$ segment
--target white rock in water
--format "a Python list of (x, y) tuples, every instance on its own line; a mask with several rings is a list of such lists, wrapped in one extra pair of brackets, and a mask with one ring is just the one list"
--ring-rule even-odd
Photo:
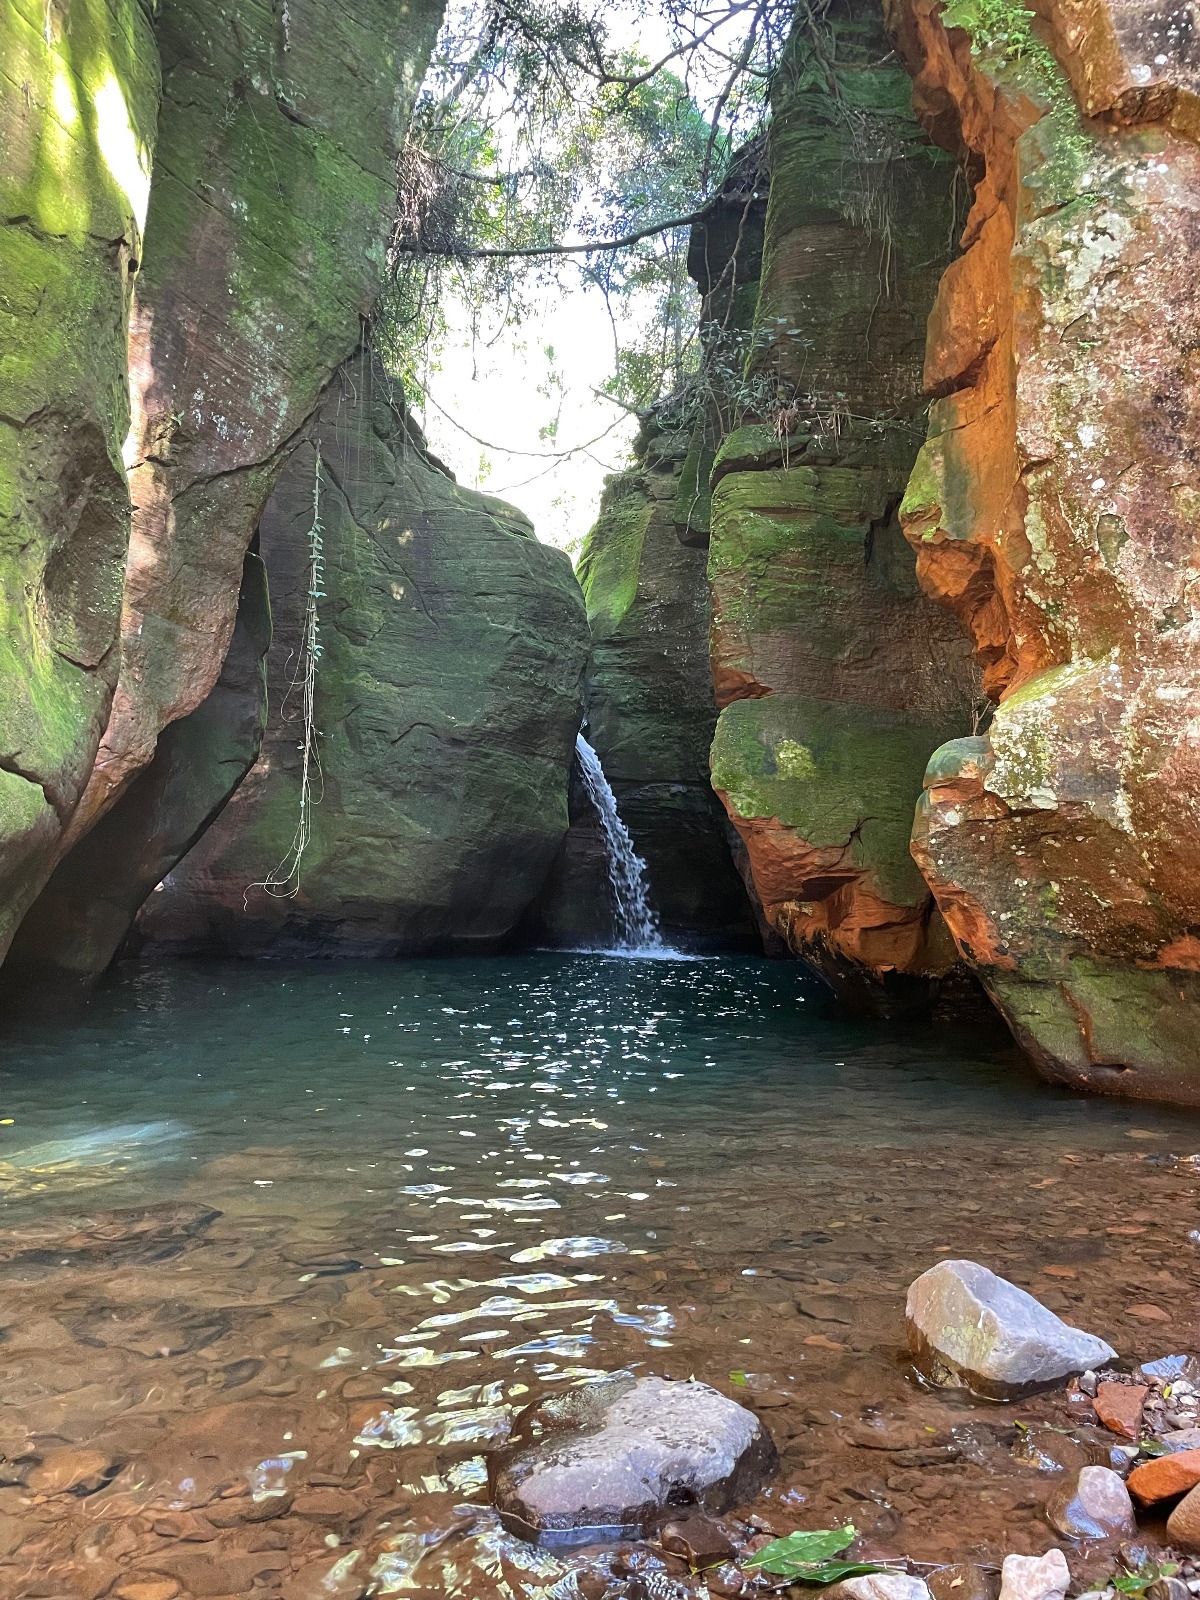
[(924, 1580), (901, 1573), (884, 1572), (848, 1578), (827, 1588), (823, 1593), (834, 1600), (932, 1600), (931, 1592)]
[(1074, 1483), (1065, 1482), (1051, 1495), (1047, 1508), (1047, 1519), (1059, 1533), (1074, 1539), (1097, 1539), (1133, 1536), (1137, 1531), (1136, 1517), (1128, 1488), (1118, 1473), (1103, 1465), (1088, 1465), (1079, 1470)]
[(1073, 1374), (1106, 1365), (1117, 1353), (1104, 1341), (1062, 1321), (1027, 1292), (979, 1264), (966, 1260), (945, 1260), (918, 1277), (909, 1289), (906, 1308), (908, 1340), (917, 1364), (930, 1380), (941, 1385), (961, 1384), (989, 1399), (1011, 1399), (1050, 1387)]
[(1040, 1557), (1029, 1557), (1013, 1554), (1006, 1557), (1002, 1566), (1000, 1600), (1063, 1600), (1070, 1581), (1070, 1573), (1066, 1559), (1061, 1549), (1053, 1548)]
[(636, 1537), (655, 1527), (669, 1509), (692, 1503), (717, 1512), (755, 1496), (779, 1463), (771, 1438), (756, 1415), (702, 1383), (620, 1374), (543, 1399), (518, 1415), (508, 1445), (488, 1458), (489, 1486), (503, 1526), (517, 1535), (552, 1547)]

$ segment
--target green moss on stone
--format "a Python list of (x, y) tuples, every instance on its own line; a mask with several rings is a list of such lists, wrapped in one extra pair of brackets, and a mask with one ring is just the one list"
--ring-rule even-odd
[(639, 486), (637, 473), (609, 481), (598, 520), (585, 539), (576, 572), (587, 603), (589, 624), (596, 639), (610, 638), (619, 628), (636, 597), (643, 544), (651, 513), (651, 503)]
[(713, 744), (712, 781), (740, 817), (776, 819), (810, 845), (824, 848), (845, 846), (850, 864), (872, 873), (883, 896), (894, 904), (910, 906), (922, 903), (928, 891), (907, 850), (914, 808), (926, 763), (943, 730), (927, 723), (868, 707), (790, 695), (736, 701), (721, 712)]

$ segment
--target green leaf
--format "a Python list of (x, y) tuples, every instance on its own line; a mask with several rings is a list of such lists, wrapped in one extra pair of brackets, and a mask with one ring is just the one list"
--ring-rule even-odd
[(871, 1562), (834, 1561), (814, 1564), (796, 1563), (794, 1571), (786, 1575), (792, 1577), (794, 1581), (822, 1585), (830, 1584), (846, 1578), (885, 1572), (887, 1568)]
[(1143, 1440), (1139, 1446), (1140, 1454), (1151, 1457), (1158, 1457), (1172, 1453), (1170, 1447), (1157, 1440)]
[[(850, 1546), (856, 1536), (855, 1526), (848, 1524), (841, 1528), (829, 1530), (801, 1531), (776, 1539), (741, 1564), (748, 1570), (763, 1570), (774, 1575), (801, 1578), (803, 1569), (820, 1570), (824, 1563)], [(815, 1577), (808, 1581), (827, 1582), (834, 1580)], [(843, 1567), (848, 1563), (834, 1563)]]
[(1149, 1562), (1135, 1573), (1114, 1575), (1111, 1581), (1114, 1587), (1124, 1594), (1136, 1597), (1143, 1597), (1151, 1585), (1161, 1578), (1173, 1576), (1178, 1569), (1176, 1564)]
[(747, 1374), (740, 1370), (730, 1371), (729, 1378), (732, 1384), (741, 1386), (745, 1386), (747, 1382)]

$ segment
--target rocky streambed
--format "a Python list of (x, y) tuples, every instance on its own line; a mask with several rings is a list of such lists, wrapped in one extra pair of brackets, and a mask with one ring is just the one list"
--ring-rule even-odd
[[(1025, 1076), (1006, 1045), (952, 1029), (900, 1032), (831, 1019), (791, 967), (751, 962), (644, 963), (528, 958), (380, 967), (177, 967), (140, 972), (71, 1018), (14, 1029), (2, 1091), (0, 1262), (4, 1381), (0, 1388), (0, 1594), (35, 1597), (460, 1596), (468, 1600), (764, 1592), (785, 1582), (745, 1563), (798, 1530), (856, 1530), (846, 1555), (927, 1583), (938, 1600), (993, 1600), (1005, 1558), (1063, 1550), (1074, 1594), (1180, 1552), (1175, 1582), (1196, 1581), (1166, 1523), (1175, 1498), (1134, 1504), (1138, 1529), (1099, 1540), (1060, 1527), (1072, 1495), (1095, 1507), (1092, 1467), (1128, 1482), (1157, 1461), (1104, 1422), (1140, 1402), (1140, 1433), (1160, 1442), (1193, 1426), (1192, 1379), (1139, 1365), (1198, 1350), (1197, 1130), (1184, 1114), (1078, 1099)], [(597, 1543), (546, 1549), (504, 1523), (494, 1505), (497, 1471), (542, 1407), (622, 1372), (635, 1382), (696, 1383), (752, 1416), (779, 1460), (758, 1484)], [(1088, 1378), (1004, 1403), (918, 1378), (904, 1325), (909, 1285), (943, 1258), (983, 1263), (1119, 1354)]]

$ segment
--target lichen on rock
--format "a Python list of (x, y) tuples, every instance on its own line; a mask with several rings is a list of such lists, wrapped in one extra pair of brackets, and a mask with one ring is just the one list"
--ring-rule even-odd
[(1032, 48), (1014, 51), (979, 28), (968, 5), (940, 10), (922, 0), (889, 5), (925, 124), (978, 174), (961, 255), (943, 278), (930, 328), (925, 380), (934, 397), (929, 436), (900, 511), (924, 585), (969, 627), (987, 688), (1001, 703), (978, 748), (951, 747), (930, 766), (912, 849), (959, 944), (1046, 1075), (1106, 1092), (1200, 1100), (1200, 1058), (1196, 1027), (1200, 833), (1191, 719), (1200, 688), (1195, 661), (1195, 513), (1200, 487), (1189, 438), (1198, 398), (1194, 351), (1200, 325), (1200, 294), (1192, 267), (1200, 162), (1190, 123), (1194, 67), (1183, 46), (1161, 49), (1146, 70), (1135, 59), (1148, 23), (1122, 4), (1041, 4)]

